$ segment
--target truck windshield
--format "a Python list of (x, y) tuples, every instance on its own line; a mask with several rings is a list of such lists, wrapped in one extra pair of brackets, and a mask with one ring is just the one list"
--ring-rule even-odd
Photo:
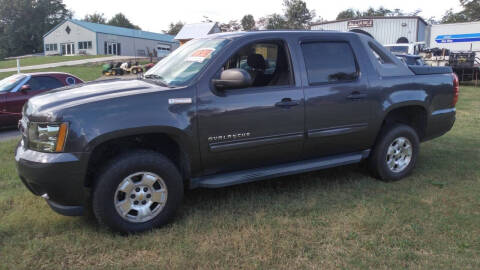
[(199, 39), (188, 42), (163, 59), (147, 72), (144, 77), (147, 78), (156, 79), (169, 86), (179, 86), (186, 85), (213, 57), (216, 53), (228, 43), (228, 39)]
[(386, 48), (388, 49), (393, 53), (403, 53), (408, 54), (409, 52), (409, 47), (407, 46), (390, 46)]
[(11, 76), (6, 78), (2, 80), (0, 80), (0, 93), (3, 93), (11, 91), (18, 83), (26, 77), (26, 75), (13, 75)]

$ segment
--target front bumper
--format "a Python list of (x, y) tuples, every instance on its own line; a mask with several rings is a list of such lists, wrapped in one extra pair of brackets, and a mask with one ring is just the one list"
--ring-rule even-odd
[(84, 186), (84, 182), (86, 169), (86, 162), (82, 154), (74, 153), (46, 153), (30, 150), (25, 148), (22, 141), (16, 148), (15, 157), (18, 174), (21, 180), (32, 193), (38, 196), (48, 194), (48, 203), (55, 211), (65, 215), (76, 215), (86, 202), (87, 194), (87, 190)]

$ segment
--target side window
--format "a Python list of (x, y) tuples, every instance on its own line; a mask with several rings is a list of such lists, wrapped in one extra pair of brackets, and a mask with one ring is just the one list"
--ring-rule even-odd
[[(369, 43), (370, 48), (374, 56), (380, 64), (385, 64), (392, 63), (391, 59), (385, 55), (382, 51), (377, 48), (371, 43)], [(406, 59), (403, 60), (406, 61)]]
[(246, 70), (252, 78), (253, 83), (252, 87), (278, 86), (285, 85), (291, 85), (293, 81), (292, 71), (290, 65), (289, 57), (285, 44), (281, 41), (265, 41), (263, 42), (250, 44), (238, 50), (226, 63), (222, 70), (237, 68)]
[(63, 85), (60, 81), (54, 78), (45, 76), (40, 76), (36, 77), (32, 77), (26, 84), (30, 85), (31, 91), (47, 90), (62, 87)]
[(346, 42), (308, 42), (301, 45), (306, 66), (309, 83), (310, 85), (348, 81), (352, 81), (356, 79), (358, 75), (357, 67), (354, 55), (350, 45)]

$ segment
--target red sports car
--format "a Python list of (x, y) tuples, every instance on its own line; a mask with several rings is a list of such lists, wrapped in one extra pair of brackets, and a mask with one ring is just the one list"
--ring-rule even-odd
[(83, 83), (82, 80), (68, 73), (50, 72), (46, 73), (15, 74), (0, 81), (0, 127), (11, 126), (15, 126), (20, 118), (21, 118), (22, 108), (26, 101), (33, 96), (46, 91), (65, 86)]

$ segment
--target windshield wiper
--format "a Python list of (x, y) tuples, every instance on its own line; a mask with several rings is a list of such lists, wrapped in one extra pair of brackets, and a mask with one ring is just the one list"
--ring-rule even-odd
[(158, 82), (163, 86), (169, 87), (169, 86), (165, 81), (163, 77), (155, 74), (147, 74), (149, 75), (144, 75), (144, 78), (147, 79), (152, 79)]

